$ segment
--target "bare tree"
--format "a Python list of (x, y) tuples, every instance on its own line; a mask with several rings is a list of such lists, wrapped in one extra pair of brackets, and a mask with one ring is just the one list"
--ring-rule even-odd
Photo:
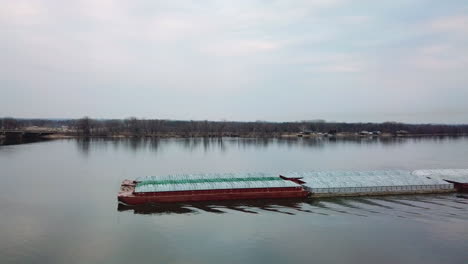
[(83, 136), (88, 137), (91, 135), (91, 120), (89, 117), (85, 116), (77, 121), (77, 128), (78, 130)]

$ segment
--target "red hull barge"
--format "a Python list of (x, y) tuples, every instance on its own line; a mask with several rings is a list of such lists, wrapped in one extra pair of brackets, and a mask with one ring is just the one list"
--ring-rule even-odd
[(185, 202), (208, 201), (231, 200), (254, 199), (290, 198), (303, 198), (308, 196), (309, 192), (305, 190), (302, 186), (292, 187), (264, 188), (232, 189), (197, 190), (185, 191), (148, 192), (141, 193), (135, 192), (135, 189), (137, 182), (129, 180), (124, 180), (121, 185), (121, 189), (118, 195), (118, 201), (128, 205), (140, 205), (154, 203), (166, 203)]

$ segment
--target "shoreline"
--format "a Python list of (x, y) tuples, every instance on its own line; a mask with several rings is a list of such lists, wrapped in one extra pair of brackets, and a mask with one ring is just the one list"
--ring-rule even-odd
[[(299, 136), (296, 134), (268, 135), (197, 135), (184, 135), (170, 134), (148, 135), (127, 135), (123, 134), (117, 135), (92, 135), (88, 136), (82, 135), (73, 135), (62, 133), (53, 134), (41, 137), (47, 139), (61, 139), (84, 138), (107, 138), (112, 139), (135, 138), (257, 138), (261, 139), (272, 138), (280, 138), (291, 139), (295, 138), (299, 139), (302, 138), (314, 138), (319, 139), (323, 138), (334, 139), (369, 139), (386, 138), (384, 139), (393, 138), (412, 138), (435, 137), (461, 137), (468, 136), (466, 133), (456, 134), (417, 134), (395, 135), (391, 134), (373, 135), (340, 134), (334, 135), (306, 135)], [(1, 134), (0, 138), (2, 138)]]

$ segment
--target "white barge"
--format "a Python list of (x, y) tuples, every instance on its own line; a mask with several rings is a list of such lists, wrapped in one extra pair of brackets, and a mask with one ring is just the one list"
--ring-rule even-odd
[(459, 190), (457, 183), (468, 183), (468, 169), (439, 169), (437, 170), (417, 170), (413, 171), (397, 170), (361, 171), (326, 171), (294, 172), (282, 173), (281, 176), (288, 178), (299, 178), (303, 183), (304, 188), (309, 191), (312, 197), (358, 196), (405, 194), (440, 193), (454, 192)]

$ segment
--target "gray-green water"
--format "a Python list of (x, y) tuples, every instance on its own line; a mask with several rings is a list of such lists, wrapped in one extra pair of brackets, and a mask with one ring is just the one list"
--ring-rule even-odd
[(176, 173), (265, 171), (410, 169), (431, 168), (468, 168), (468, 138), (409, 138), (405, 139), (320, 140), (308, 139), (276, 140), (236, 139), (94, 140), (61, 140), (19, 145), (0, 146), (0, 263), (426, 263), (468, 263), (468, 195), (432, 195), (301, 200), (225, 202), (131, 209), (118, 207), (116, 197), (121, 180), (140, 176)]

